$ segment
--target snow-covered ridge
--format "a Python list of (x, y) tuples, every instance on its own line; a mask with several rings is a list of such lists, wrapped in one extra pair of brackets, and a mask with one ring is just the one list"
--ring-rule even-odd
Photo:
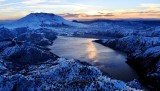
[(53, 60), (49, 60), (44, 63), (43, 63), (40, 65), (32, 65), (28, 67), (25, 69), (21, 70), (15, 74), (11, 75), (9, 73), (1, 75), (0, 78), (0, 91), (47, 91), (116, 91), (114, 90), (120, 91), (124, 91), (122, 90), (128, 91), (126, 90), (133, 91), (140, 91), (140, 90), (133, 88), (127, 85), (131, 85), (135, 83), (127, 84), (121, 81), (112, 79), (106, 76), (103, 76), (101, 71), (95, 67), (83, 64), (83, 63), (77, 60), (70, 59), (70, 60), (63, 58), (61, 58), (54, 61)]
[(135, 36), (129, 36), (125, 37), (116, 39), (103, 39), (96, 42), (98, 42), (106, 46), (108, 46), (115, 49), (125, 52), (128, 54), (128, 63), (132, 65), (140, 74), (143, 74), (141, 78), (141, 79), (146, 80), (145, 84), (150, 84), (153, 88), (158, 89), (160, 89), (159, 87), (160, 85), (160, 51), (160, 37), (153, 37)]
[(37, 28), (48, 27), (53, 27), (64, 26), (81, 27), (85, 27), (86, 25), (79, 23), (77, 23), (66, 20), (60, 16), (50, 13), (32, 13), (14, 22), (10, 23), (6, 25), (5, 26), (5, 27), (10, 28), (14, 28), (27, 27), (37, 29)]
[(94, 91), (92, 90), (100, 91), (104, 91), (127, 90), (131, 90), (138, 91), (143, 88), (139, 88), (140, 85), (136, 82), (135, 81), (127, 84), (125, 82), (114, 79), (109, 78), (108, 76), (104, 76), (101, 71), (97, 68), (86, 63), (78, 60), (72, 59), (59, 58), (59, 57), (52, 53), (47, 49), (46, 45), (50, 45), (56, 37), (56, 32), (55, 34), (52, 30), (46, 29), (45, 28), (39, 29), (31, 30), (27, 28), (19, 28), (11, 30), (9, 29), (4, 28), (0, 28), (0, 39), (1, 37), (0, 44), (0, 91), (36, 91), (55, 91), (59, 90), (66, 91)]

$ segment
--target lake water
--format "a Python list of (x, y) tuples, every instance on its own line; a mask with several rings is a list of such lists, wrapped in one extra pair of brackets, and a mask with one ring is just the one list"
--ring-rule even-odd
[(88, 62), (89, 63), (99, 68), (104, 72), (107, 73), (114, 78), (125, 81), (126, 82), (130, 81), (134, 79), (137, 79), (138, 77), (136, 73), (126, 62), (126, 55), (122, 53), (116, 51), (110, 48), (104, 46), (100, 44), (91, 41), (95, 40), (97, 39), (87, 38), (83, 38), (69, 37), (65, 37), (59, 36), (54, 42), (52, 46), (49, 47), (53, 53), (54, 53), (61, 57), (68, 58), (72, 58), (77, 59)]

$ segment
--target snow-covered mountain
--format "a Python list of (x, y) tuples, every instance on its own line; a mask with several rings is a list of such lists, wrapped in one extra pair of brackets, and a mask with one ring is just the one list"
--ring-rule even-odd
[(17, 28), (22, 27), (37, 28), (51, 27), (66, 26), (78, 27), (82, 27), (86, 26), (86, 25), (79, 23), (77, 23), (66, 20), (60, 16), (50, 13), (32, 13), (16, 21), (5, 25), (5, 27), (10, 28)]

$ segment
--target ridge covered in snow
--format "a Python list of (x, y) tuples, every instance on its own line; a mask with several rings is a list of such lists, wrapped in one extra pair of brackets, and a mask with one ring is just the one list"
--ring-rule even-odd
[[(144, 80), (142, 82), (148, 85), (149, 88), (151, 87), (155, 89), (160, 89), (160, 58), (160, 37), (153, 37), (135, 36), (129, 36), (125, 37), (116, 39), (104, 39), (96, 41), (106, 46), (122, 51), (128, 54), (128, 59), (127, 63), (128, 63), (133, 67), (137, 70), (136, 71), (140, 74), (140, 79)], [(150, 84), (150, 87), (149, 86)]]
[[(0, 28), (0, 38), (1, 36), (0, 45), (0, 91), (58, 91), (93, 91), (103, 91), (128, 90), (139, 91), (139, 89), (142, 89), (137, 81), (134, 81), (127, 83), (124, 82), (119, 80), (113, 79), (105, 75), (97, 68), (85, 62), (73, 59), (69, 59), (61, 58), (54, 54), (49, 51), (46, 46), (52, 44), (56, 37), (56, 33), (48, 29), (40, 29), (32, 31), (27, 28), (21, 28), (15, 29), (11, 31), (8, 29), (4, 28)], [(7, 32), (9, 34), (6, 36)]]

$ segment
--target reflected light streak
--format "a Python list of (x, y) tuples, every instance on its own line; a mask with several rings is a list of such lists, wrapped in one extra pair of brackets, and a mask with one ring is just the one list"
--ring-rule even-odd
[(88, 39), (89, 42), (86, 47), (86, 50), (88, 53), (86, 56), (87, 59), (94, 59), (97, 55), (97, 51), (96, 53), (97, 50), (95, 46), (90, 39), (89, 41)]

